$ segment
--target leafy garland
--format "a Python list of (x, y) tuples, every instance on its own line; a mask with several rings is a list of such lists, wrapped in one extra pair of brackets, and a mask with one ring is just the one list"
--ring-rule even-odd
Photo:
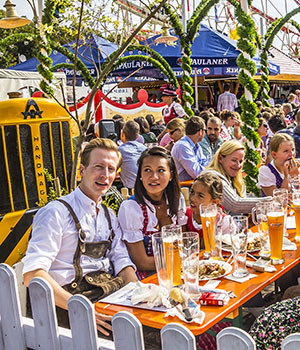
[[(149, 56), (141, 55), (129, 55), (131, 56), (127, 56), (121, 57), (116, 61), (112, 67), (111, 72), (117, 69), (119, 65), (123, 64), (123, 63), (135, 60), (136, 61), (144, 62), (148, 62), (152, 64), (154, 66), (161, 70), (162, 73), (167, 77), (170, 82), (176, 86), (176, 82), (178, 85), (178, 82), (173, 72), (170, 75), (170, 71), (165, 68), (160, 62), (153, 58)], [(103, 80), (103, 84), (104, 83), (107, 77), (110, 72), (109, 72)]]
[[(262, 73), (262, 85), (263, 89), (262, 94), (262, 102), (264, 106), (271, 106), (268, 102), (269, 97), (268, 93), (270, 89), (268, 84), (269, 80), (269, 74), (267, 58), (267, 53), (271, 46), (276, 35), (285, 23), (286, 23), (295, 15), (300, 12), (300, 6), (285, 15), (284, 17), (276, 19), (269, 28), (264, 38), (265, 39), (265, 43), (262, 49), (261, 57), (260, 61)], [(291, 23), (300, 31), (300, 25), (295, 21), (291, 19)]]
[(182, 80), (182, 86), (183, 92), (182, 99), (184, 103), (183, 107), (188, 117), (193, 116), (194, 113), (191, 107), (195, 101), (192, 96), (194, 91), (192, 85), (193, 81), (191, 77), (192, 70), (191, 65), (191, 45), (187, 37), (186, 33), (184, 33), (182, 25), (179, 21), (178, 17), (172, 12), (170, 5), (166, 3), (164, 6), (164, 11), (169, 17), (170, 22), (171, 22), (177, 36), (179, 36), (179, 40), (182, 52), (181, 67), (183, 71)]
[[(88, 69), (85, 65), (80, 59), (78, 56), (76, 65), (79, 72), (80, 70), (83, 77), (88, 84), (91, 89), (94, 86), (95, 82)], [(56, 42), (50, 41), (51, 48), (59, 52), (69, 59), (70, 61), (74, 62), (75, 56), (76, 55), (65, 47)], [(54, 67), (56, 67), (55, 70), (65, 67), (67, 68), (71, 68), (68, 64), (63, 63), (55, 66), (51, 68), (51, 71), (54, 71)], [(72, 63), (72, 68), (75, 67)]]
[[(125, 56), (118, 59), (115, 63), (111, 70), (111, 72), (117, 68), (120, 64), (133, 60), (150, 62), (162, 72), (167, 78), (170, 83), (176, 87), (180, 86), (179, 85), (178, 81), (171, 67), (167, 61), (158, 53), (154, 50), (147, 46), (139, 45), (129, 45), (125, 52), (137, 50), (150, 54), (150, 56), (142, 55), (135, 55)], [(113, 52), (104, 62), (101, 66), (102, 71), (114, 56), (115, 56), (116, 52)], [(152, 63), (149, 58), (153, 59)], [(103, 84), (105, 81), (103, 79)]]
[[(247, 140), (245, 147), (246, 147), (246, 154), (244, 166), (244, 170), (246, 174), (245, 180), (247, 191), (259, 196), (260, 192), (257, 186), (256, 186), (258, 174), (258, 166), (260, 159), (259, 153), (254, 149), (258, 147), (260, 142), (260, 138), (256, 130), (259, 124), (257, 119), (258, 109), (254, 102), (246, 99), (245, 94), (243, 94), (239, 101), (242, 110), (241, 117), (243, 122), (242, 131)], [(239, 3), (235, 0), (228, 0), (235, 8), (235, 14), (240, 24), (237, 31), (240, 38), (237, 43), (237, 47), (243, 52), (253, 58), (257, 49), (253, 43), (255, 41), (256, 35), (255, 25), (250, 16), (243, 11)], [(256, 65), (252, 60), (245, 57), (242, 52), (237, 59), (237, 64), (241, 69), (238, 76), (240, 84), (251, 93), (253, 100), (257, 97), (259, 90), (258, 85), (252, 77), (256, 72)]]

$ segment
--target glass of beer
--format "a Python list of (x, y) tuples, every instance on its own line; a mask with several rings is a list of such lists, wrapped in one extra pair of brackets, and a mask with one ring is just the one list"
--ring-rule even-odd
[(295, 213), (296, 229), (296, 235), (295, 240), (296, 242), (300, 242), (300, 190), (293, 190), (292, 197), (292, 206)]
[(270, 252), (269, 233), (267, 216), (268, 206), (269, 203), (264, 202), (260, 202), (256, 204), (256, 207), (252, 208), (252, 220), (254, 224), (258, 226), (259, 236), (261, 247), (259, 254), (261, 257), (266, 258), (270, 258), (271, 253)]
[(182, 231), (181, 226), (172, 224), (170, 225), (163, 226), (161, 230), (165, 249), (167, 252), (168, 248), (168, 247), (172, 246), (173, 257), (171, 262), (167, 261), (167, 268), (169, 265), (170, 262), (173, 270), (173, 286), (178, 286), (182, 284), (181, 275), (181, 263), (179, 249), (179, 244), (182, 239)]
[(232, 216), (230, 219), (230, 226), (231, 240), (233, 252), (234, 266), (233, 277), (238, 278), (246, 277), (249, 273), (246, 267), (247, 244), (248, 224), (248, 216), (239, 215), (237, 216)]
[(214, 237), (214, 233), (216, 228), (217, 206), (216, 204), (212, 204), (210, 205), (200, 205), (200, 211), (202, 227), (204, 243), (205, 249), (204, 258), (210, 258), (211, 254), (215, 247)]
[(173, 261), (173, 245), (168, 245), (170, 246), (165, 247), (163, 241), (162, 235), (159, 231), (158, 233), (152, 234), (152, 243), (154, 259), (159, 283), (159, 285), (168, 289), (169, 291), (173, 286), (173, 267), (172, 269)]
[(288, 233), (286, 227), (287, 218), (288, 204), (289, 203), (288, 190), (284, 188), (279, 188), (281, 189), (274, 189), (273, 192), (273, 199), (281, 204), (284, 210), (284, 235), (288, 237)]
[(284, 230), (284, 218), (285, 214), (283, 206), (278, 201), (274, 201), (269, 204), (267, 216), (268, 222), (270, 242), (271, 256), (272, 264), (276, 265), (281, 264), (285, 261), (282, 254), (282, 249)]
[(180, 250), (184, 280), (184, 289), (187, 294), (192, 297), (196, 297), (199, 296), (199, 234), (196, 232), (183, 232), (182, 236), (182, 240), (180, 244)]

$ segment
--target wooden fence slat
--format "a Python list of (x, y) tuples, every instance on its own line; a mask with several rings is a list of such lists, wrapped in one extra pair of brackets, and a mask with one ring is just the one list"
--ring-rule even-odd
[(68, 303), (68, 307), (69, 317), (72, 335), (73, 345), (73, 350), (97, 350), (97, 337), (96, 324), (93, 304), (85, 297), (82, 295), (74, 295), (69, 299)]
[(176, 323), (170, 323), (165, 326), (161, 329), (162, 349), (165, 350), (196, 350), (196, 344), (195, 337), (191, 331), (184, 326)]
[(36, 341), (36, 347), (42, 350), (60, 350), (60, 346), (58, 334), (58, 326), (57, 322), (53, 290), (50, 284), (44, 279), (39, 277), (35, 277), (30, 281), (29, 286), (29, 291), (34, 322)]
[(282, 342), (281, 347), (282, 350), (299, 350), (300, 348), (300, 333), (293, 333), (295, 334), (291, 334), (285, 338)]
[(15, 273), (13, 269), (9, 265), (2, 263), (0, 266), (0, 314), (3, 316), (1, 320), (2, 333), (4, 346), (4, 349), (10, 350), (11, 349), (18, 350), (22, 350), (26, 349), (22, 318), (19, 298), (17, 288), (17, 283)]
[(252, 337), (246, 332), (241, 329), (234, 327), (227, 327), (219, 332), (217, 335), (217, 349), (220, 350), (255, 350), (256, 346), (254, 341)]
[(116, 350), (145, 350), (144, 343), (142, 326), (139, 320), (135, 316), (130, 313), (125, 311), (121, 311), (114, 315), (112, 321), (113, 332), (115, 347)]

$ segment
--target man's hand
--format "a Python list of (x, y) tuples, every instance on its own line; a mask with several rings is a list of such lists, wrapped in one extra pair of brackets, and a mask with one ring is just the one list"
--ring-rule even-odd
[(95, 310), (95, 315), (97, 327), (97, 330), (101, 332), (103, 335), (108, 336), (111, 334), (105, 329), (112, 331), (112, 327), (111, 324), (107, 323), (107, 321), (111, 321), (112, 320), (112, 316), (106, 315), (99, 313)]

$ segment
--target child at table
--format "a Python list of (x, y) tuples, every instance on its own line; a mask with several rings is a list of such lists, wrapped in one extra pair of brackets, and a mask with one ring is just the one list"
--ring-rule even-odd
[[(222, 198), (223, 192), (223, 184), (221, 180), (217, 175), (210, 172), (202, 172), (195, 180), (191, 187), (189, 199), (190, 205), (187, 209), (186, 214), (187, 218), (187, 222), (186, 226), (188, 231), (198, 232), (200, 239), (200, 246), (203, 247), (203, 239), (200, 211), (200, 205), (219, 204)], [(215, 337), (207, 333), (205, 333), (198, 337), (197, 338), (197, 349), (200, 348), (204, 350), (212, 350), (217, 349)], [(223, 329), (232, 325), (230, 322), (220, 322), (210, 329), (217, 333)], [(224, 214), (222, 225), (222, 229), (223, 233), (229, 233), (229, 216)]]
[(289, 176), (294, 177), (299, 175), (300, 171), (297, 163), (294, 157), (296, 156), (295, 143), (293, 137), (285, 133), (278, 133), (272, 137), (270, 144), (270, 152), (273, 160), (268, 164), (260, 167), (259, 171), (258, 180), (258, 185), (261, 190), (262, 196), (273, 196), (273, 190), (277, 188), (284, 188), (288, 189)]
[[(219, 205), (222, 198), (223, 192), (223, 184), (221, 180), (217, 175), (210, 172), (203, 172), (196, 178), (192, 186), (191, 186), (189, 198), (190, 207), (188, 207), (186, 211), (187, 221), (187, 231), (198, 232), (200, 238), (200, 242), (201, 248), (203, 245), (203, 238), (201, 221), (200, 212), (200, 205), (206, 205), (215, 204)], [(229, 233), (229, 215), (224, 215), (222, 224), (222, 228), (223, 234)]]

